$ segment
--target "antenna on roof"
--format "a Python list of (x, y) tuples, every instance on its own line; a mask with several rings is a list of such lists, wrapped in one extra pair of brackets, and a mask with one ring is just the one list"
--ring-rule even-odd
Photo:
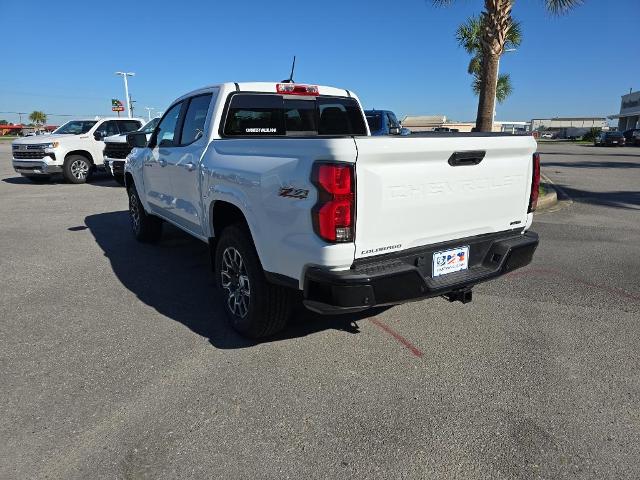
[(294, 73), (296, 57), (294, 54), (293, 59), (292, 67), (291, 71), (290, 76), (289, 78), (282, 81), (282, 83), (294, 83), (293, 77)]

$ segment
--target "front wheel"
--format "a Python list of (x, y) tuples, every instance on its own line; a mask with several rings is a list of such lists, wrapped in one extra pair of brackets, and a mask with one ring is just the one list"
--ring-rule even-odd
[(90, 161), (86, 157), (79, 155), (70, 155), (65, 159), (63, 167), (63, 175), (65, 179), (71, 183), (78, 184), (85, 183), (87, 180), (91, 171), (92, 165)]
[(285, 327), (291, 312), (292, 298), (290, 289), (267, 282), (254, 246), (247, 228), (241, 225), (233, 225), (224, 229), (217, 244), (215, 254), (215, 268), (216, 284), (223, 301), (228, 320), (233, 328), (242, 335), (256, 339), (271, 336)]
[(152, 243), (156, 242), (161, 238), (162, 232), (162, 220), (155, 216), (146, 213), (134, 186), (129, 187), (129, 208), (130, 222), (135, 239), (144, 243)]
[(114, 175), (114, 178), (117, 183), (121, 186), (125, 186), (125, 180), (124, 175)]

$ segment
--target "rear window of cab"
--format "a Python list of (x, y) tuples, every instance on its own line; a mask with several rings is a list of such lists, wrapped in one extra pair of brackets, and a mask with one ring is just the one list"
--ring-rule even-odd
[(363, 116), (356, 100), (352, 98), (322, 96), (318, 97), (288, 96), (269, 94), (236, 93), (232, 95), (227, 108), (222, 134), (227, 137), (284, 136), (358, 136), (367, 134)]

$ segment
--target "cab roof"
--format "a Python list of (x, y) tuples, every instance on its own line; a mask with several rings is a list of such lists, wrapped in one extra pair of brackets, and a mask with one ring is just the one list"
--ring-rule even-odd
[[(226, 91), (227, 93), (235, 91), (244, 92), (277, 93), (277, 85), (285, 82), (228, 82), (224, 83), (211, 85), (192, 91), (181, 96), (175, 101), (200, 93), (204, 93), (213, 88), (219, 88), (222, 92)], [(357, 98), (353, 93), (348, 90), (334, 87), (311, 84), (310, 83), (294, 82), (294, 84), (307, 85), (312, 85), (317, 86), (320, 95), (347, 97), (352, 97)]]

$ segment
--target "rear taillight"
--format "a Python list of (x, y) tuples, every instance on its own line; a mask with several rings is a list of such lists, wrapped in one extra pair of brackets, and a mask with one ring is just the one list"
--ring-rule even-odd
[(530, 197), (528, 211), (530, 213), (535, 211), (537, 206), (538, 198), (539, 194), (540, 176), (540, 153), (533, 153), (533, 167), (531, 187)]
[(315, 163), (312, 176), (312, 180), (318, 189), (318, 202), (312, 211), (312, 217), (315, 232), (324, 240), (330, 242), (349, 242), (354, 240), (355, 184), (353, 165), (349, 164), (329, 163)]

